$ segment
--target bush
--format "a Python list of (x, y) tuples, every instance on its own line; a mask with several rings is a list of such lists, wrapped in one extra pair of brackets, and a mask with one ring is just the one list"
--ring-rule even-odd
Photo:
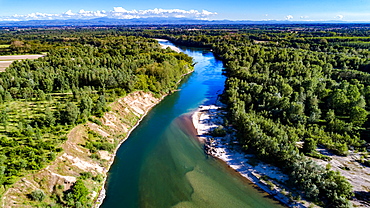
[(86, 143), (85, 148), (89, 149), (91, 153), (95, 153), (98, 150), (105, 150), (110, 152), (114, 150), (115, 146), (114, 144), (107, 142), (87, 142), (87, 145)]
[(90, 172), (82, 172), (84, 173), (80, 173), (80, 177), (79, 178), (83, 180), (88, 179), (93, 177), (92, 173)]
[(99, 120), (95, 118), (91, 117), (89, 117), (88, 120), (92, 122), (97, 124), (98, 125), (102, 126), (102, 122)]
[(226, 136), (226, 131), (223, 126), (218, 126), (217, 128), (213, 129), (210, 133), (211, 136), (218, 137), (222, 137)]
[(86, 203), (88, 200), (87, 195), (88, 197), (89, 192), (84, 183), (81, 179), (78, 179), (71, 189), (64, 192), (64, 199), (70, 207), (77, 207), (77, 204), (84, 205), (86, 205)]
[(302, 151), (305, 153), (311, 153), (315, 151), (317, 147), (317, 141), (313, 140), (315, 139), (310, 138), (306, 138), (303, 145)]
[(100, 156), (98, 154), (94, 153), (93, 152), (90, 156), (90, 158), (99, 160), (100, 158)]
[(370, 160), (365, 160), (363, 163), (364, 165), (370, 167)]
[(114, 150), (114, 144), (107, 142), (103, 142), (99, 147), (100, 150), (105, 150), (110, 152)]
[(101, 174), (97, 174), (99, 175), (92, 177), (92, 180), (99, 182), (99, 183), (103, 181), (104, 179), (102, 175)]
[(270, 190), (274, 190), (275, 186), (272, 182), (268, 180), (266, 183)]
[(44, 200), (46, 196), (44, 192), (43, 191), (38, 189), (39, 190), (36, 190), (30, 193), (32, 194), (29, 194), (29, 198), (34, 201), (42, 201)]

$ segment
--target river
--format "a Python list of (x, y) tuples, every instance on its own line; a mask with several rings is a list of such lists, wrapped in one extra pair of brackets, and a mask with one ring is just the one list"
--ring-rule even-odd
[[(119, 149), (114, 162), (110, 170), (106, 186), (107, 195), (101, 207), (106, 208), (126, 208), (149, 207), (161, 208), (172, 207), (205, 207), (209, 208), (218, 207), (241, 207), (245, 208), (250, 207), (283, 207), (281, 205), (238, 174), (229, 168), (222, 162), (206, 155), (203, 151), (202, 146), (198, 141), (189, 120), (189, 114), (201, 105), (214, 103), (218, 95), (223, 89), (225, 78), (222, 74), (223, 63), (215, 58), (211, 52), (203, 49), (180, 47), (183, 52), (193, 57), (196, 63), (194, 72), (186, 77), (180, 84), (180, 90), (168, 96), (150, 111)], [(167, 41), (161, 41), (162, 44), (173, 45)]]

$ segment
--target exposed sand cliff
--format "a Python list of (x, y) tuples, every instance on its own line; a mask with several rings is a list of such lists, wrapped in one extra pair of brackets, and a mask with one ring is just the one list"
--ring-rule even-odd
[[(57, 195), (70, 188), (80, 175), (80, 173), (89, 172), (95, 176), (100, 174), (105, 179), (110, 166), (114, 159), (116, 151), (121, 143), (125, 141), (130, 132), (139, 122), (142, 117), (155, 105), (160, 102), (161, 98), (154, 97), (152, 93), (147, 93), (138, 91), (118, 100), (110, 105), (111, 111), (107, 112), (100, 120), (101, 126), (96, 123), (88, 122), (85, 124), (81, 124), (73, 128), (68, 135), (68, 139), (62, 146), (64, 150), (56, 159), (54, 162), (45, 168), (33, 174), (27, 175), (17, 182), (5, 192), (2, 198), (2, 207), (6, 208), (11, 207), (32, 207), (31, 205), (23, 204), (25, 202), (28, 194), (37, 189), (42, 189), (48, 196)], [(99, 159), (93, 159), (89, 150), (83, 147), (87, 140), (89, 131), (95, 132), (106, 141), (117, 145), (114, 152), (102, 151), (98, 151)], [(99, 182), (88, 179), (88, 187), (91, 194), (88, 196), (95, 200), (96, 204), (100, 203), (104, 196), (104, 189), (103, 194), (99, 194), (102, 190), (105, 180)], [(44, 200), (47, 204), (48, 201), (53, 202), (48, 197)]]

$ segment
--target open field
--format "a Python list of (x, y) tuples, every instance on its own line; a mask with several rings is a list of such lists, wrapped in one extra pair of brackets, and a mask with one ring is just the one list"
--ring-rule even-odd
[(0, 61), (0, 72), (6, 71), (4, 70), (14, 61)]
[(35, 59), (45, 56), (43, 55), (11, 55), (7, 56), (0, 56), (0, 72), (6, 71), (5, 70), (13, 61), (18, 60), (31, 59)]
[(44, 56), (45, 55), (41, 55), (37, 54), (38, 55), (14, 55), (0, 56), (0, 61), (13, 60), (17, 60), (32, 59), (36, 59)]

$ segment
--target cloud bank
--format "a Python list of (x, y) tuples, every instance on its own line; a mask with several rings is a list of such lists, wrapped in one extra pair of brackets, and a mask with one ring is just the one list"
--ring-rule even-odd
[(153, 17), (172, 18), (179, 18), (202, 19), (206, 19), (211, 16), (217, 15), (217, 12), (210, 12), (206, 10), (199, 11), (197, 10), (193, 10), (169, 9), (158, 9), (158, 8), (146, 10), (127, 10), (122, 7), (115, 7), (110, 11), (100, 10), (102, 11), (86, 11), (82, 9), (78, 12), (75, 13), (70, 10), (60, 14), (54, 14), (40, 13), (38, 12), (25, 15), (20, 15), (16, 14), (12, 16), (0, 17), (0, 21), (16, 21), (39, 20), (57, 20), (80, 19), (91, 19), (103, 17), (119, 19), (149, 18)]

